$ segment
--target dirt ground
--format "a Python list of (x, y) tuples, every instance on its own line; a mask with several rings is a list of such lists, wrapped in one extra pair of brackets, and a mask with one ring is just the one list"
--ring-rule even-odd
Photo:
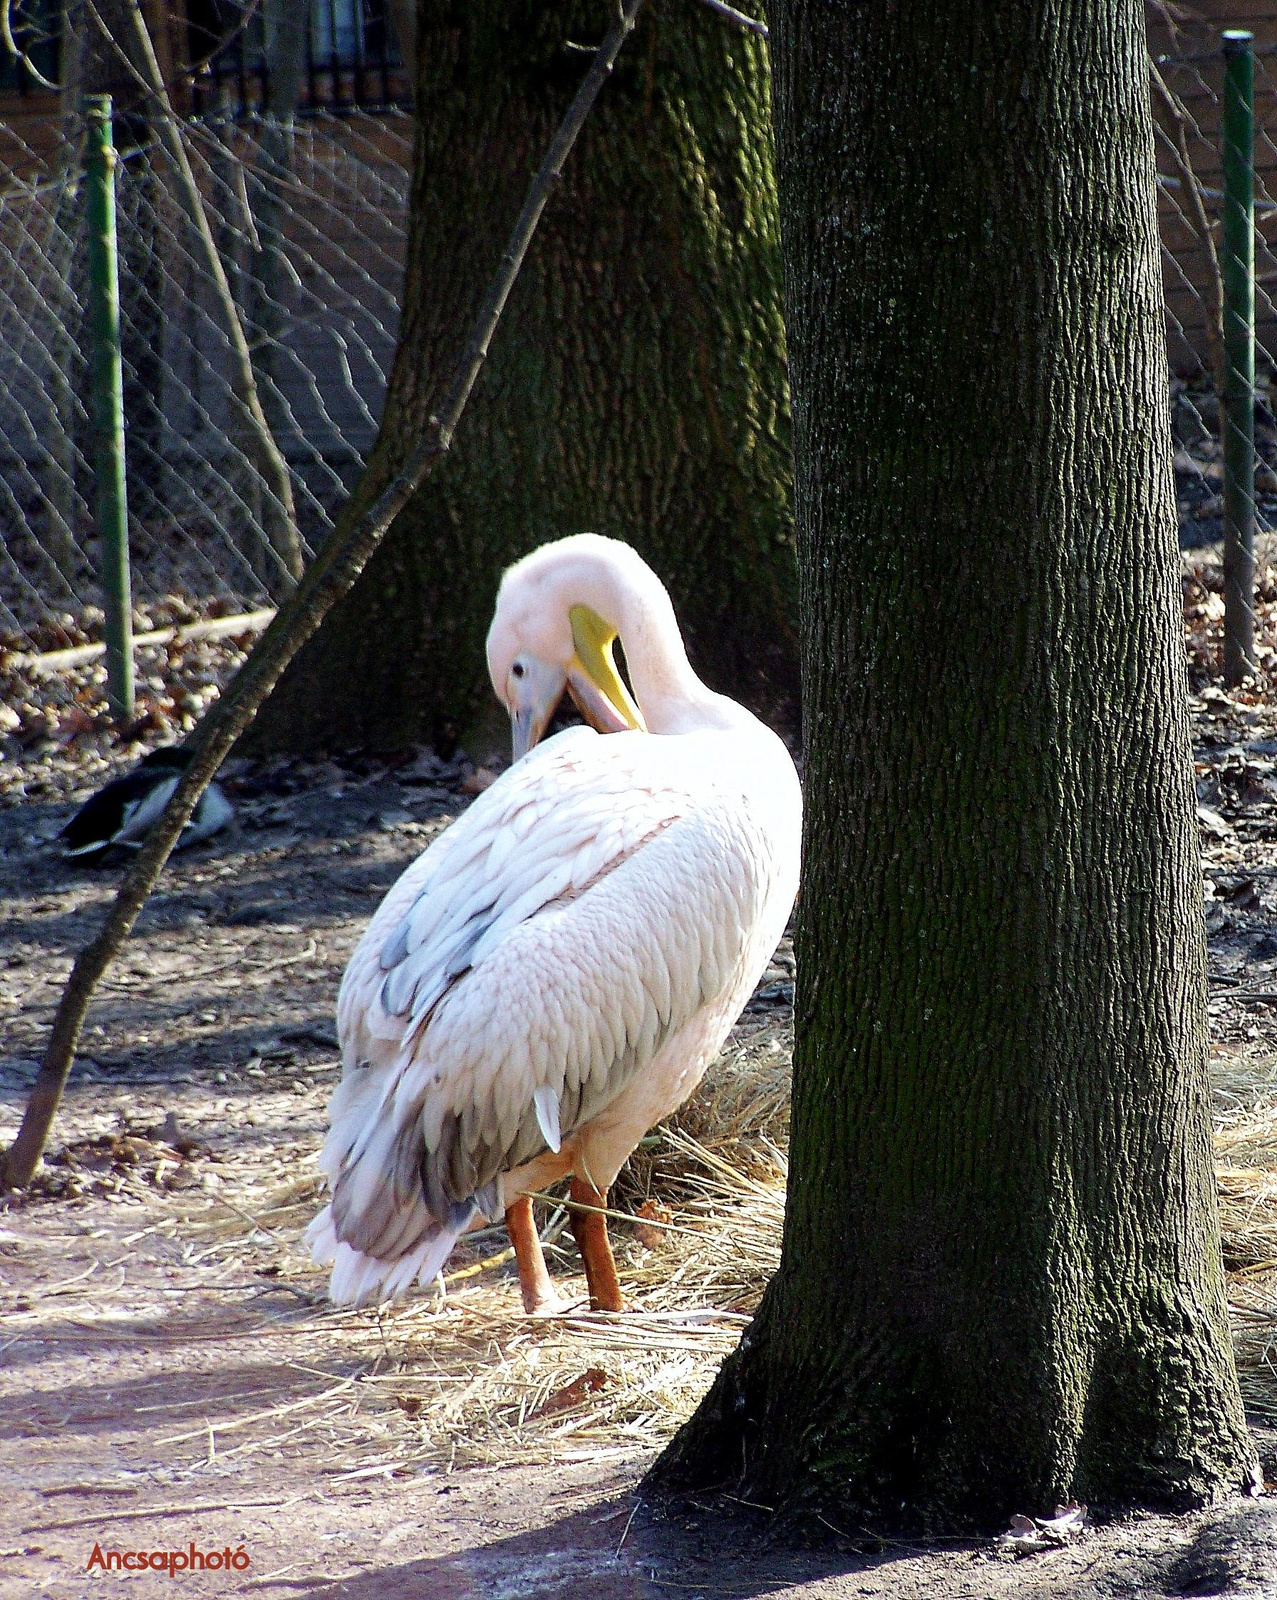
[[(586, 1313), (575, 1251), (555, 1243), (550, 1268), (577, 1304), (568, 1319), (526, 1320), (496, 1239), (478, 1240), (457, 1261), (476, 1270), (441, 1306), (427, 1296), (385, 1313), (333, 1311), (298, 1243), (318, 1193), (312, 1165), (338, 1069), (331, 1012), (342, 967), (382, 893), (467, 799), (468, 770), (421, 752), (402, 760), (242, 767), (231, 772), (240, 817), (230, 835), (175, 858), (95, 1004), (50, 1158), (35, 1190), (0, 1210), (0, 1597), (100, 1595), (126, 1580), (137, 1596), (185, 1593), (373, 1597), (848, 1596), (1151, 1596), (1277, 1593), (1277, 1512), (1269, 1498), (1188, 1519), (1135, 1518), (1089, 1532), (1069, 1547), (1014, 1561), (990, 1546), (855, 1548), (859, 1529), (831, 1530), (832, 1549), (811, 1555), (769, 1548), (754, 1526), (656, 1516), (637, 1492), (644, 1469), (743, 1325), (753, 1292), (726, 1288), (702, 1314), (669, 1310), (643, 1287), (662, 1277), (661, 1235), (618, 1228), (621, 1268), (637, 1307), (628, 1325)], [(1240, 1118), (1277, 1091), (1271, 1027), (1277, 984), (1277, 709), (1212, 691), (1197, 675), (1195, 709), (1216, 1064), (1260, 1086), (1249, 1099), (1228, 1088)], [(0, 818), (0, 1139), (14, 1133), (63, 976), (112, 892), (116, 874), (61, 862), (48, 842), (69, 811), (74, 772), (56, 760)], [(1277, 1329), (1271, 1249), (1228, 1231), (1237, 1311), (1254, 1351), (1247, 1385), (1272, 1481), (1277, 1389), (1267, 1357)], [(727, 1054), (785, 1054), (794, 968), (783, 946)], [(241, 1562), (195, 1573), (102, 1571), (112, 1552), (186, 1552)], [(601, 1413), (626, 1363), (642, 1376), (665, 1349), (649, 1407)], [(1217, 1108), (1224, 1164), (1251, 1175), (1269, 1160), (1242, 1132), (1229, 1144), (1231, 1100)], [(504, 1406), (483, 1411), (472, 1380), (489, 1363), (508, 1372)], [(657, 1215), (679, 1216), (679, 1194), (656, 1186)], [(560, 1412), (552, 1437), (523, 1425)]]

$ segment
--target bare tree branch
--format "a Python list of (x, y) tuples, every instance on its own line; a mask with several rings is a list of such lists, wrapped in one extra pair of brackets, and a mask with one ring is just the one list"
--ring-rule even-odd
[(57, 92), (60, 86), (47, 78), (35, 67), (28, 53), (17, 44), (12, 27), (12, 0), (0, 0), (0, 40), (13, 58), (15, 62), (25, 69), (40, 87)]
[(89, 1002), (100, 979), (126, 938), (201, 794), (298, 649), (313, 635), (327, 611), (351, 588), (394, 519), (449, 448), (543, 210), (583, 124), (635, 22), (643, 0), (624, 0), (536, 173), (443, 400), (404, 468), (348, 531), (332, 536), (221, 698), (205, 716), (191, 742), (189, 767), (125, 877), (100, 931), (78, 954), (58, 1005), (50, 1037), (16, 1140), (0, 1165), (0, 1188), (24, 1186), (35, 1172), (62, 1097)]
[(1169, 3), (1168, 0), (1145, 0), (1146, 10), (1159, 20), (1166, 29), (1173, 49), (1178, 52), (1182, 49), (1181, 34), (1181, 25), (1202, 20), (1186, 8)]
[(237, 22), (219, 37), (216, 44), (203, 56), (184, 64), (174, 76), (176, 80), (193, 81), (233, 42), (247, 31), (259, 8), (261, 0), (248, 0)]
[(766, 24), (745, 14), (723, 0), (702, 0), (700, 1), (721, 16), (741, 27), (758, 34), (764, 38), (768, 38), (768, 29)]
[[(230, 372), (232, 395), (246, 423), (257, 472), (267, 489), (264, 533), (289, 591), (301, 576), (303, 561), (291, 477), (263, 410), (242, 320), (219, 253), (145, 17), (137, 0), (126, 0), (140, 63), (112, 34), (93, 0), (84, 0), (99, 31), (145, 93), (159, 104), (158, 134), (172, 164), (180, 202), (197, 237), (211, 285), (220, 308), (231, 355)], [(272, 596), (281, 600), (280, 583), (270, 582)]]
[(1149, 65), (1152, 82), (1174, 126), (1175, 140), (1173, 151), (1182, 186), (1192, 208), (1194, 229), (1201, 242), (1207, 266), (1208, 305), (1205, 330), (1212, 377), (1221, 405), (1224, 392), (1226, 372), (1223, 344), (1223, 281), (1211, 223), (1206, 211), (1203, 187), (1192, 165), (1187, 138), (1187, 116), (1177, 97), (1170, 90), (1155, 62), (1150, 58)]

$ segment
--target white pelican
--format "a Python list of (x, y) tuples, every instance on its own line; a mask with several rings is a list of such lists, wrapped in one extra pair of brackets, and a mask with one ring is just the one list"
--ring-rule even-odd
[[(645, 1132), (689, 1097), (742, 1009), (782, 934), (797, 890), (801, 802), (796, 770), (782, 741), (741, 705), (707, 688), (691, 669), (665, 587), (628, 544), (582, 534), (544, 546), (505, 573), (486, 646), (492, 683), (512, 718), (516, 762), (402, 874), (379, 908), (346, 969), (337, 1008), (344, 1067), (321, 1160), (332, 1197), (306, 1234), (318, 1262), (332, 1265), (331, 1298), (348, 1304), (390, 1298), (436, 1277), (465, 1228), (505, 1214), (528, 1312), (556, 1308), (529, 1197), (571, 1174), (572, 1220), (594, 1309), (623, 1308), (603, 1213), (610, 1184)], [(534, 749), (566, 686), (595, 727), (571, 727)], [(618, 676), (611, 648), (620, 636), (635, 697)]]

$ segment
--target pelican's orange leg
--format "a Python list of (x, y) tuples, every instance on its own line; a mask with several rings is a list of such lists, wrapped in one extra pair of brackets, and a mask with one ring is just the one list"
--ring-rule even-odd
[(534, 1219), (531, 1197), (526, 1195), (516, 1199), (505, 1211), (505, 1221), (515, 1255), (524, 1308), (530, 1314), (542, 1313), (558, 1309), (559, 1303), (548, 1272)]
[(571, 1225), (584, 1265), (592, 1309), (613, 1312), (625, 1310), (606, 1225), (607, 1219), (601, 1212), (607, 1206), (607, 1191), (600, 1191), (581, 1177), (572, 1177), (569, 1199), (577, 1205), (598, 1208), (594, 1210), (572, 1209)]

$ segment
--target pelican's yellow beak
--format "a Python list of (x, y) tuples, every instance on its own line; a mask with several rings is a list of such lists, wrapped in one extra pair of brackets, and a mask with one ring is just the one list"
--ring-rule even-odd
[(569, 617), (575, 652), (567, 673), (568, 688), (582, 716), (602, 734), (630, 730), (647, 731), (642, 714), (619, 674), (612, 654), (617, 631), (587, 605), (576, 605), (570, 608)]

